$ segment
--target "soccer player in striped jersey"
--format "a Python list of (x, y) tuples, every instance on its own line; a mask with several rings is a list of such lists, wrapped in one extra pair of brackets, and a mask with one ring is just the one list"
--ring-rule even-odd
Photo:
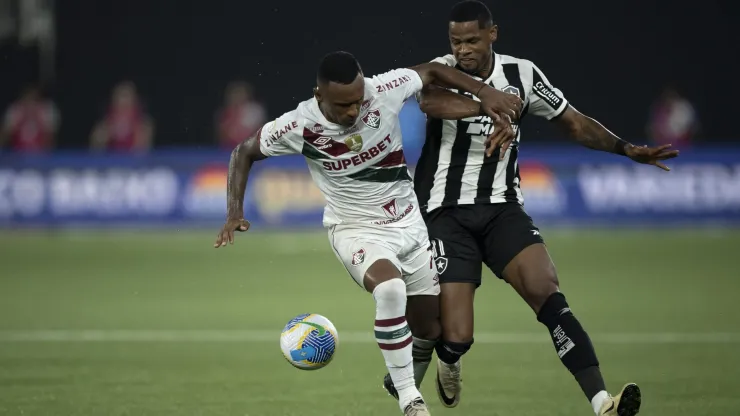
[[(461, 358), (473, 345), (473, 295), (481, 282), (482, 263), (514, 288), (533, 310), (538, 320), (547, 327), (559, 357), (578, 382), (598, 416), (633, 416), (640, 410), (641, 390), (634, 384), (628, 384), (612, 398), (607, 392), (595, 351), (587, 334), (574, 315), (559, 288), (558, 277), (539, 230), (524, 210), (517, 159), (520, 136), (519, 125), (526, 114), (539, 116), (557, 123), (579, 143), (589, 148), (626, 156), (639, 163), (651, 164), (667, 170), (662, 161), (679, 155), (667, 146), (652, 148), (636, 146), (622, 140), (594, 120), (582, 114), (570, 105), (560, 90), (552, 86), (541, 70), (531, 61), (494, 53), (492, 47), (498, 33), (489, 10), (482, 2), (468, 0), (459, 3), (452, 9), (448, 33), (453, 53), (433, 60), (454, 68), (500, 90), (519, 97), (525, 102), (521, 116), (512, 123), (516, 133), (512, 141), (487, 138), (494, 127), (469, 94), (462, 91), (425, 88), (419, 98), (421, 108), (428, 116), (427, 137), (415, 174), (415, 188), (433, 245), (435, 260), (440, 276), (442, 339), (435, 347), (438, 355), (436, 387), (443, 406), (454, 407), (459, 403), (461, 388)], [(415, 349), (414, 359), (422, 363), (431, 361), (432, 349), (428, 344)], [(384, 384), (390, 394), (395, 395), (392, 379), (386, 377)], [(417, 370), (417, 386), (421, 383), (424, 373)]]
[(250, 225), (243, 217), (243, 201), (248, 175), (253, 163), (267, 157), (301, 153), (306, 159), (310, 173), (326, 200), (323, 222), (328, 229), (330, 243), (338, 259), (359, 286), (372, 294), (375, 301), (375, 336), (396, 389), (401, 410), (408, 416), (426, 416), (429, 412), (415, 383), (412, 355), (413, 339), (435, 343), (440, 333), (437, 270), (434, 266), (429, 239), (403, 154), (401, 131), (398, 115), (405, 101), (432, 83), (450, 86), (476, 94), (487, 114), (503, 121), (498, 113), (514, 115), (521, 111), (521, 99), (501, 92), (454, 69), (437, 63), (422, 64), (410, 69), (396, 69), (367, 79), (354, 57), (345, 51), (328, 54), (320, 63), (314, 97), (299, 104), (297, 108), (264, 125), (256, 134), (235, 148), (229, 164), (227, 192), (227, 220), (214, 243), (216, 248), (234, 242), (234, 231), (246, 231)]

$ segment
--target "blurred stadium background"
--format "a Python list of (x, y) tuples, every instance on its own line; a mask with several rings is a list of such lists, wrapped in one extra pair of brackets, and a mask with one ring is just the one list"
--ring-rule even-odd
[[(316, 63), (324, 53), (341, 48), (355, 53), (368, 74), (427, 61), (447, 52), (446, 15), (453, 2), (258, 2), (194, 1), (0, 0), (0, 103), (4, 110), (0, 164), (0, 415), (396, 415), (397, 406), (380, 388), (385, 369), (371, 335), (372, 300), (352, 283), (330, 251), (320, 221), (323, 202), (299, 157), (266, 160), (257, 166), (250, 180), (246, 215), (254, 227), (226, 251), (211, 246), (224, 215), (225, 177), (229, 148), (264, 121), (278, 116), (310, 96)], [(731, 26), (730, 2), (641, 1), (556, 3), (536, 0), (525, 2), (488, 2), (501, 28), (496, 51), (533, 60), (579, 109), (634, 143), (674, 142), (683, 152), (669, 173), (573, 146), (553, 127), (533, 118), (524, 121), (521, 170), (527, 210), (539, 223), (559, 269), (563, 290), (594, 339), (611, 390), (633, 380), (644, 387), (644, 415), (731, 415), (740, 410), (740, 315), (736, 309), (740, 286), (736, 255), (740, 246), (740, 147), (737, 142), (738, 34)], [(435, 414), (482, 415), (590, 415), (591, 409), (554, 354), (546, 333), (513, 291), (488, 274), (478, 296), (475, 347), (465, 359), (465, 396), (459, 408), (445, 411), (436, 402), (431, 369), (423, 390)], [(299, 372), (283, 361), (278, 346), (279, 330), (292, 316), (305, 312), (323, 313), (337, 324), (341, 341), (335, 362), (319, 372)], [(411, 101), (401, 113), (407, 160), (416, 161), (423, 141), (423, 116)]]

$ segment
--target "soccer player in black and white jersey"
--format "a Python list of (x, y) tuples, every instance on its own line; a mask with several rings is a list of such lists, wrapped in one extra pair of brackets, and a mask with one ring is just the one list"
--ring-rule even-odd
[[(632, 416), (639, 412), (642, 394), (636, 384), (629, 383), (613, 397), (607, 392), (595, 351), (587, 334), (571, 310), (564, 294), (560, 292), (556, 271), (539, 230), (524, 210), (517, 162), (520, 122), (529, 113), (557, 123), (579, 143), (591, 149), (610, 152), (668, 170), (662, 161), (679, 155), (669, 145), (653, 148), (636, 146), (622, 140), (594, 120), (582, 114), (570, 105), (560, 90), (552, 86), (541, 70), (530, 61), (496, 53), (491, 49), (498, 33), (489, 10), (482, 2), (467, 0), (453, 7), (449, 21), (449, 37), (453, 53), (434, 60), (457, 69), (500, 90), (520, 96), (524, 103), (522, 114), (512, 122), (516, 134), (512, 141), (489, 140), (486, 136), (492, 131), (491, 120), (483, 114), (468, 93), (425, 87), (419, 98), (421, 108), (428, 116), (427, 137), (415, 174), (415, 188), (433, 246), (441, 284), (441, 307), (442, 337), (436, 345), (414, 345), (414, 359), (420, 361), (431, 360), (432, 349), (436, 349), (438, 357), (436, 386), (441, 402), (448, 408), (459, 404), (461, 388), (461, 358), (473, 345), (473, 303), (475, 290), (481, 284), (482, 262), (497, 276), (510, 284), (532, 309), (539, 321), (547, 327), (559, 357), (577, 381), (598, 416)], [(387, 376), (384, 387), (394, 396), (394, 386)], [(416, 372), (416, 382), (420, 384), (424, 373)]]

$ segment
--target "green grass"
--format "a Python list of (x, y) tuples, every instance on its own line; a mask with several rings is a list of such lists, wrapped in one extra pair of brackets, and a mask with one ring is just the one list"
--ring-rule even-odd
[[(385, 370), (381, 354), (370, 338), (374, 309), (371, 297), (359, 289), (332, 255), (325, 233), (254, 233), (238, 236), (237, 244), (222, 251), (211, 248), (214, 232), (3, 232), (0, 238), (0, 415), (125, 415), (372, 416), (400, 414), (397, 405), (380, 387)], [(740, 407), (740, 314), (737, 309), (740, 280), (736, 259), (740, 232), (646, 231), (553, 231), (545, 234), (559, 271), (562, 288), (578, 318), (591, 333), (611, 391), (630, 381), (639, 382), (644, 393), (643, 415), (734, 415)], [(464, 361), (465, 391), (460, 407), (448, 411), (437, 404), (430, 369), (423, 390), (434, 415), (591, 416), (590, 407), (570, 375), (559, 362), (545, 331), (526, 306), (507, 285), (486, 273), (476, 304), (478, 340)], [(291, 317), (307, 311), (327, 315), (339, 329), (340, 343), (336, 358), (328, 368), (312, 372), (297, 371), (283, 360), (277, 344), (280, 329)]]

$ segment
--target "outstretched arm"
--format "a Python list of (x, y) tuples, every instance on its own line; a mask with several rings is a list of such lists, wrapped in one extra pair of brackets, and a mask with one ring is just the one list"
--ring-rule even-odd
[(484, 115), (479, 102), (448, 90), (430, 85), (425, 87), (420, 94), (419, 101), (420, 110), (429, 116), (440, 119), (453, 120), (457, 120)]
[(560, 124), (572, 138), (585, 147), (596, 150), (608, 152), (629, 157), (636, 162), (655, 165), (665, 170), (670, 170), (660, 161), (675, 158), (680, 153), (675, 150), (669, 150), (670, 145), (651, 148), (644, 146), (636, 146), (616, 136), (597, 121), (579, 112), (570, 105), (556, 121)]
[(214, 246), (216, 248), (224, 246), (228, 243), (234, 244), (234, 233), (237, 231), (247, 231), (250, 223), (243, 218), (244, 214), (243, 204), (246, 187), (250, 171), (252, 166), (255, 161), (261, 160), (267, 157), (260, 150), (260, 142), (259, 138), (261, 133), (261, 128), (255, 135), (245, 140), (241, 143), (232, 151), (228, 167), (227, 186), (227, 215), (226, 222), (217, 236)]
[(252, 166), (255, 161), (262, 160), (267, 157), (260, 151), (259, 138), (260, 131), (255, 135), (245, 140), (241, 143), (232, 151), (229, 163), (227, 183), (227, 218), (241, 218), (243, 215), (243, 203), (247, 181)]
[(582, 145), (588, 148), (622, 155), (626, 155), (626, 148), (633, 145), (628, 142), (623, 140), (608, 130), (597, 121), (579, 112), (571, 106), (569, 106), (557, 120), (557, 123), (574, 139)]
[(478, 97), (481, 101), (481, 108), (488, 115), (498, 120), (500, 114), (509, 115), (512, 119), (517, 118), (520, 113), (522, 106), (522, 100), (517, 96), (499, 91), (476, 79), (454, 68), (435, 62), (429, 62), (412, 67), (419, 75), (424, 86), (435, 85), (447, 88), (454, 88), (471, 94)]

